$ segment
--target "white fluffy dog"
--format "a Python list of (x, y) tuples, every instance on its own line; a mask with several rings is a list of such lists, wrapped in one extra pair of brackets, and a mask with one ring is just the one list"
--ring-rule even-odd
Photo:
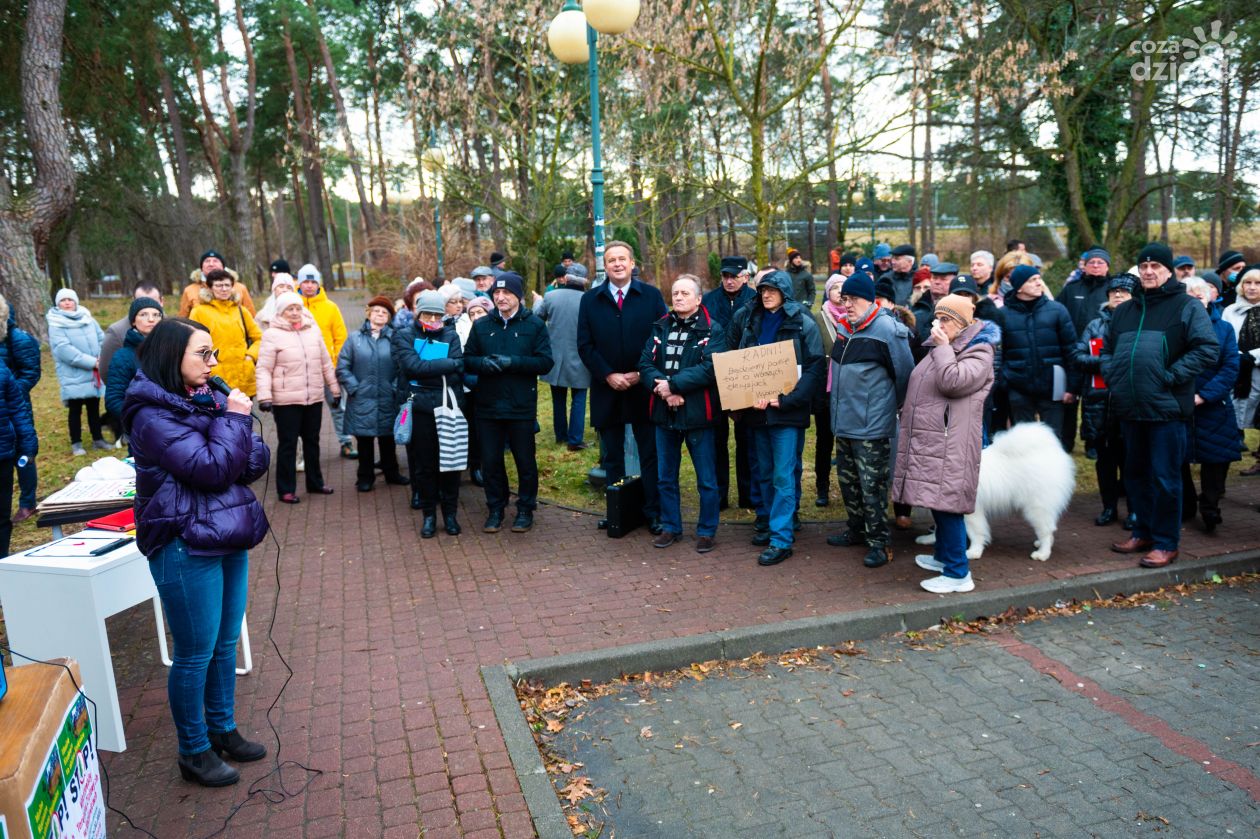
[[(1059, 518), (1071, 500), (1075, 489), (1075, 464), (1071, 456), (1064, 452), (1057, 436), (1047, 425), (1038, 422), (1017, 424), (1007, 431), (997, 434), (992, 443), (982, 454), (975, 511), (963, 517), (970, 544), (966, 557), (971, 560), (979, 559), (991, 539), (990, 518), (1020, 512), (1034, 530), (1036, 537), (1031, 559), (1045, 561), (1050, 557)], [(934, 534), (928, 534), (915, 540), (920, 544), (934, 544)]]

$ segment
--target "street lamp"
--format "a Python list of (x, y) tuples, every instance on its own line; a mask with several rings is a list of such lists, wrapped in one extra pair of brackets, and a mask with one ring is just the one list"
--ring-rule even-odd
[(436, 277), (440, 280), (444, 280), (444, 259), (441, 228), (441, 223), (439, 189), (441, 177), (441, 171), (444, 167), (445, 161), (444, 153), (436, 146), (434, 132), (430, 129), (429, 138), (429, 147), (421, 154), (421, 162), (423, 169), (434, 175), (434, 211), (435, 241), (437, 265), (436, 270)]
[(548, 29), (548, 43), (556, 58), (566, 64), (588, 63), (592, 144), (592, 209), (595, 249), (595, 286), (604, 280), (604, 176), (602, 165), (600, 126), (597, 33), (620, 34), (631, 28), (637, 19), (640, 9), (640, 0), (585, 0), (585, 7), (581, 6), (574, 0), (566, 0), (561, 12), (554, 18)]

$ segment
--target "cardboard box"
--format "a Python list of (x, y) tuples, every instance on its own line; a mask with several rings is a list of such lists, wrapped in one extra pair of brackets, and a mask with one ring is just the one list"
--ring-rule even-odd
[(9, 669), (9, 694), (0, 705), (0, 839), (102, 839), (106, 836), (105, 807), (97, 753), (86, 701), (73, 685), (82, 682), (77, 661), (64, 659), (74, 675), (74, 682), (64, 668), (34, 664)]

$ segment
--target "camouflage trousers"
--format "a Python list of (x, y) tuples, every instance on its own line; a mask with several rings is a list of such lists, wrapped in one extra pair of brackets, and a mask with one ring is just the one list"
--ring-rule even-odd
[(870, 440), (858, 440), (836, 437), (838, 481), (848, 518), (848, 529), (856, 534), (862, 534), (866, 543), (872, 547), (887, 547), (891, 541), (887, 512), (889, 498), (891, 443), (890, 439)]

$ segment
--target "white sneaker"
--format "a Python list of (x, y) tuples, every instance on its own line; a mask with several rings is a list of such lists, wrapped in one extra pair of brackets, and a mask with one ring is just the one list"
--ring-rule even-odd
[(975, 587), (972, 577), (969, 573), (961, 579), (947, 577), (943, 575), (925, 580), (920, 583), (921, 587), (927, 591), (940, 594), (949, 593), (960, 593), (973, 591)]
[(299, 454), (296, 461), (296, 472), (304, 472), (305, 469), (304, 456)]
[(939, 574), (943, 572), (944, 568), (944, 564), (936, 560), (930, 555), (916, 555), (915, 562), (917, 566), (925, 570), (935, 572)]

